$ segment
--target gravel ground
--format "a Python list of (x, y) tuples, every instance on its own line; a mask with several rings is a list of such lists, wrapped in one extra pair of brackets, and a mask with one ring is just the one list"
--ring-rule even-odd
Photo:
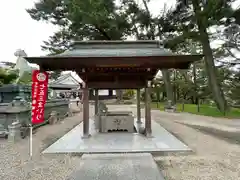
[[(210, 134), (212, 132), (204, 133), (202, 125), (200, 129), (195, 126), (190, 127), (183, 124), (177, 123), (183, 119), (186, 121), (191, 121), (191, 124), (197, 124), (197, 120), (202, 120), (206, 117), (197, 116), (199, 119), (194, 115), (188, 114), (174, 115), (170, 113), (161, 112), (157, 111), (153, 111), (152, 116), (153, 114), (154, 119), (169, 131), (184, 141), (189, 147), (193, 149), (194, 153), (184, 156), (179, 155), (174, 153), (169, 156), (161, 157), (156, 158), (158, 164), (164, 175), (167, 180), (232, 180), (236, 180), (240, 179), (240, 148), (239, 144), (232, 141), (226, 141), (222, 135), (216, 134)], [(226, 131), (224, 131), (224, 126), (220, 126), (226, 135), (229, 128), (226, 125)], [(204, 120), (205, 126), (207, 126), (207, 122), (208, 121)], [(180, 116), (182, 118), (177, 118)], [(228, 138), (232, 138), (230, 136)]]
[(33, 136), (33, 156), (34, 157), (30, 158), (29, 153), (29, 139), (24, 139), (19, 142), (15, 144), (9, 144), (6, 140), (0, 139), (0, 179), (3, 180), (61, 180), (65, 179), (77, 166), (79, 162), (80, 157), (60, 154), (50, 155), (42, 155), (41, 152), (42, 150), (51, 144), (70, 130), (75, 126), (80, 123), (82, 117), (79, 113), (73, 117), (66, 119), (60, 123), (53, 125), (47, 125), (40, 128), (37, 131)]
[[(236, 140), (236, 136), (240, 137), (239, 120), (230, 120), (222, 118), (214, 118), (184, 113), (172, 113), (162, 112), (158, 110), (152, 110), (152, 119), (156, 120), (160, 124), (166, 129), (190, 147), (193, 151), (193, 153), (185, 154), (187, 153), (167, 153), (167, 156), (155, 157), (155, 159), (166, 180), (240, 180), (240, 145)], [(132, 110), (136, 115), (136, 107), (132, 106), (131, 108), (122, 106), (121, 109), (125, 109)], [(141, 110), (142, 116), (144, 118), (144, 109)], [(120, 107), (112, 106), (112, 107), (120, 109)]]
[[(208, 119), (205, 117), (197, 116), (189, 114), (173, 114), (152, 110), (152, 118), (158, 122), (164, 127), (185, 142), (195, 152), (188, 155), (181, 155), (172, 153), (168, 156), (156, 157), (156, 160), (166, 179), (167, 180), (236, 180), (240, 179), (240, 146), (239, 144), (227, 141), (217, 134), (212, 135), (210, 132), (206, 133), (192, 125), (198, 125), (198, 121), (203, 120), (206, 127), (208, 124)], [(78, 124), (81, 120), (81, 114), (64, 120), (63, 123), (41, 127), (33, 137), (33, 156), (31, 160), (28, 151), (29, 143), (28, 139), (23, 139), (18, 143), (13, 145), (4, 140), (0, 139), (0, 180), (41, 180), (63, 180), (79, 167), (80, 157), (60, 154), (42, 155), (41, 151)], [(113, 108), (118, 110), (127, 108), (117, 106)], [(185, 121), (191, 122), (191, 126), (184, 125)], [(134, 107), (127, 109), (135, 111)], [(226, 127), (226, 132), (230, 129)], [(144, 115), (144, 109), (141, 114)], [(224, 128), (224, 124), (220, 128)]]

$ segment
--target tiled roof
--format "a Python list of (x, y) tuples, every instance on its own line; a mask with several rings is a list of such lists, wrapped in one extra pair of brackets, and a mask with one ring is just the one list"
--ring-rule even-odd
[(140, 49), (136, 48), (130, 48), (128, 49), (124, 48), (122, 49), (79, 49), (75, 49), (67, 51), (59, 55), (56, 56), (61, 57), (128, 57), (147, 56), (169, 56), (173, 55), (171, 52), (165, 49), (155, 48), (145, 48)]

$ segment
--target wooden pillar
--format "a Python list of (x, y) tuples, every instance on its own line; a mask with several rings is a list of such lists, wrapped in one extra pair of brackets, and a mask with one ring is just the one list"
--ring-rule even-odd
[(86, 82), (83, 88), (83, 138), (87, 138), (90, 137), (89, 130), (89, 91), (87, 83)]
[(145, 88), (145, 135), (148, 137), (152, 137), (152, 133), (151, 120), (151, 81), (149, 81), (148, 80), (147, 85)]
[(141, 121), (141, 113), (140, 100), (140, 89), (137, 89), (137, 123), (141, 123), (139, 124), (143, 123)]
[(98, 113), (98, 109), (99, 101), (98, 89), (95, 89), (95, 115), (99, 114)]
[(111, 88), (109, 91), (109, 96), (113, 96), (113, 90)]

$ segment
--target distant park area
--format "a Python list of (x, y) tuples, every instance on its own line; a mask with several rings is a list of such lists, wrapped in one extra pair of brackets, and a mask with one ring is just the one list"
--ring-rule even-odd
[[(183, 112), (195, 114), (200, 115), (215, 117), (223, 117), (227, 118), (234, 119), (240, 118), (240, 108), (232, 108), (227, 112), (225, 114), (219, 111), (217, 107), (215, 106), (208, 105), (204, 104), (197, 106), (199, 105), (193, 104), (182, 104), (178, 103), (177, 105), (176, 103), (176, 108), (177, 112)], [(164, 109), (164, 103), (159, 103), (153, 102), (152, 104), (152, 108), (154, 109), (158, 109), (163, 111)]]

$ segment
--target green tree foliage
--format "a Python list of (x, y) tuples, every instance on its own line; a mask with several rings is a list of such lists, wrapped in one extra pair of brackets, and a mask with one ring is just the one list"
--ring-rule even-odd
[(128, 89), (129, 90), (124, 90), (123, 93), (123, 99), (129, 100), (134, 98), (135, 94), (136, 94), (134, 90)]
[(231, 71), (231, 76), (229, 76), (227, 83), (228, 87), (226, 88), (228, 93), (229, 98), (232, 102), (232, 104), (240, 105), (240, 72), (239, 70), (235, 71), (237, 70), (233, 71)]
[(0, 85), (13, 83), (17, 78), (18, 76), (16, 72), (11, 70), (8, 70), (4, 68), (0, 68)]
[[(165, 8), (163, 14), (159, 8), (159, 16), (153, 17), (148, 8), (149, 0), (142, 0), (143, 5), (142, 9), (134, 0), (120, 0), (118, 4), (113, 0), (64, 0), (39, 0), (32, 9), (27, 10), (33, 19), (46, 21), (58, 25), (60, 30), (44, 42), (43, 49), (48, 51), (52, 54), (57, 54), (62, 52), (70, 47), (72, 42), (78, 40), (124, 40), (129, 36), (133, 36), (137, 39), (159, 39), (164, 41), (165, 47), (170, 49), (177, 53), (193, 53), (193, 45), (197, 53), (202, 53), (206, 56), (203, 61), (197, 63), (188, 70), (171, 71), (162, 71), (163, 77), (156, 80), (157, 86), (153, 87), (153, 92), (161, 92), (160, 99), (175, 99), (175, 101), (185, 100), (195, 103), (200, 100), (208, 101), (209, 99), (213, 99), (220, 110), (225, 111), (227, 107), (225, 97), (230, 103), (230, 99), (237, 97), (236, 88), (231, 84), (235, 84), (238, 80), (237, 72), (229, 68), (228, 64), (217, 67), (214, 63), (218, 60), (229, 55), (224, 48), (212, 49), (209, 42), (216, 39), (219, 34), (214, 34), (209, 31), (209, 27), (220, 27), (224, 26), (231, 30), (232, 23), (231, 18), (236, 17), (236, 25), (239, 22), (238, 13), (231, 8), (232, 0), (178, 0), (175, 8), (168, 10)], [(221, 36), (227, 37), (231, 33), (226, 33), (227, 30), (222, 32)]]
[[(56, 0), (42, 0), (42, 1), (35, 3), (35, 7), (31, 9), (27, 10), (33, 19), (38, 20), (44, 20), (50, 22), (59, 26), (60, 30), (50, 37), (48, 41), (45, 41), (43, 47), (42, 45), (43, 50), (48, 50), (52, 54), (57, 54), (62, 52), (70, 47), (73, 41), (84, 40), (120, 40), (124, 39), (131, 34), (131, 27), (128, 21), (125, 13), (121, 12), (121, 8), (117, 7), (113, 0), (94, 0), (96, 1), (88, 0), (81, 1), (75, 0), (62, 1)], [(122, 92), (116, 93), (121, 96)]]
[(233, 9), (231, 7), (232, 0), (207, 0), (209, 1), (201, 0), (194, 0), (190, 1), (186, 0), (177, 0), (177, 5), (175, 10), (168, 14), (168, 19), (173, 27), (171, 34), (175, 37), (171, 40), (166, 42), (165, 46), (175, 50), (189, 39), (196, 42), (200, 43), (202, 51), (205, 56), (204, 60), (205, 64), (206, 74), (207, 72), (209, 86), (211, 89), (215, 102), (217, 106), (221, 111), (225, 111), (227, 108), (227, 104), (220, 83), (217, 79), (219, 73), (214, 63), (214, 54), (213, 50), (210, 45), (211, 35), (209, 32), (209, 28), (215, 26), (226, 25), (227, 21), (226, 20), (232, 17), (234, 13)]
[(33, 19), (38, 20), (42, 20), (50, 22), (59, 26), (60, 30), (51, 36), (49, 40), (44, 42), (43, 49), (50, 51), (51, 54), (56, 54), (68, 49), (73, 41), (80, 40), (122, 40), (131, 35), (135, 35), (137, 39), (155, 39), (158, 33), (154, 30), (156, 26), (153, 20), (146, 5), (145, 9), (141, 9), (137, 3), (133, 0), (128, 1), (124, 0), (120, 1), (120, 5), (116, 5), (115, 1), (111, 0), (98, 0), (94, 1), (90, 0), (86, 0), (82, 1), (76, 0), (61, 1), (57, 0), (42, 0), (36, 3), (35, 2), (35, 7), (27, 10)]
[(53, 80), (57, 80), (61, 75), (61, 71), (53, 71), (55, 72), (51, 71), (53, 72), (48, 72), (49, 74), (49, 79)]
[(80, 40), (116, 40), (125, 39), (127, 35), (130, 35), (130, 26), (128, 22), (124, 13), (119, 12), (119, 8), (114, 4), (114, 1), (110, 0), (95, 0), (97, 1), (87, 0), (82, 1), (74, 0), (63, 1), (53, 0), (43, 0), (35, 4), (35, 7), (31, 9), (27, 10), (33, 19), (38, 20), (44, 20), (50, 22), (59, 26), (60, 28), (59, 32), (56, 32), (49, 40), (44, 42), (44, 46), (42, 46), (44, 50), (48, 50), (52, 53), (59, 53), (65, 50), (70, 46), (73, 41)]

